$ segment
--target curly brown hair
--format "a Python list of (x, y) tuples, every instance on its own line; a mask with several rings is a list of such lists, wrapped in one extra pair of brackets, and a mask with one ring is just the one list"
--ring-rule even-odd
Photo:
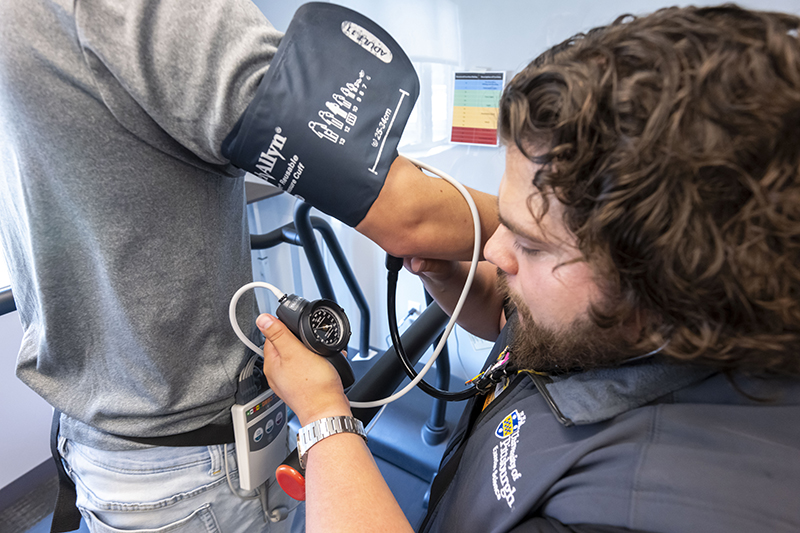
[(800, 19), (792, 15), (745, 10), (733, 5), (704, 8), (667, 8), (644, 17), (621, 16), (613, 24), (576, 36), (538, 57), (509, 83), (501, 99), (500, 129), (503, 142), (516, 145), (530, 159), (545, 166), (532, 179), (537, 190), (552, 192), (565, 206), (564, 223), (575, 235), (585, 258), (595, 267), (612, 303), (590, 311), (596, 323), (608, 328), (641, 311), (649, 319), (638, 345), (644, 349), (667, 344), (662, 352), (675, 359), (760, 374), (800, 375), (800, 46), (797, 33)]

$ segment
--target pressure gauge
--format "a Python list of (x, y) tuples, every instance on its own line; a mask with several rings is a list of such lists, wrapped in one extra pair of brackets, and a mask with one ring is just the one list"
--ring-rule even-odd
[(327, 358), (337, 371), (341, 379), (343, 387), (346, 389), (354, 383), (355, 377), (351, 366), (341, 352), (346, 349), (351, 335), (350, 323), (343, 309), (331, 300), (323, 299), (310, 302), (296, 295), (285, 295), (280, 299), (276, 315), (290, 330), (297, 337), (311, 350)]
[(312, 331), (317, 340), (326, 346), (335, 346), (341, 341), (343, 328), (341, 316), (338, 316), (329, 306), (318, 306), (310, 315), (309, 320)]
[(329, 357), (346, 349), (351, 335), (351, 331), (349, 321), (343, 309), (331, 300), (323, 299), (310, 302), (296, 295), (288, 295), (280, 301), (276, 313), (279, 319), (310, 349), (321, 355)]

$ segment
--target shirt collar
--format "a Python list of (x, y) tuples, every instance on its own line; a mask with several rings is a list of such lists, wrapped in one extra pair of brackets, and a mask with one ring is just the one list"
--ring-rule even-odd
[(658, 398), (702, 380), (716, 372), (711, 369), (682, 364), (671, 364), (650, 361), (632, 365), (610, 368), (599, 368), (579, 373), (547, 377), (531, 374), (534, 382), (561, 423), (567, 426), (590, 424), (607, 420), (649, 403)]

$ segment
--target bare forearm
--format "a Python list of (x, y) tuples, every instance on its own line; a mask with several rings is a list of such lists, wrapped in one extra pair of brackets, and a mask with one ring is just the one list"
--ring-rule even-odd
[[(412, 530), (382, 477), (363, 439), (358, 434), (340, 433), (324, 438), (311, 446), (306, 455), (306, 495), (307, 533), (338, 533), (386, 531), (408, 533)], [(337, 372), (326, 359), (309, 350), (274, 316), (262, 313), (257, 320), (257, 325), (265, 337), (264, 352), (264, 371), (272, 389), (294, 412), (301, 426), (333, 416), (351, 416), (351, 409)]]
[[(406, 159), (399, 156), (393, 164), (380, 194), (364, 219), (356, 226), (357, 230), (375, 242), (389, 253), (398, 257), (420, 256), (441, 259), (467, 260), (471, 257), (474, 240), (473, 221), (466, 201), (454, 187), (442, 179), (428, 176)], [(496, 196), (468, 189), (478, 209), (481, 221), (482, 245), (491, 236), (498, 224)]]
[(408, 533), (413, 531), (390, 490), (383, 479), (363, 439), (359, 436), (351, 434), (340, 434), (322, 440), (309, 450), (306, 474), (307, 505), (306, 509), (307, 533), (367, 532)]
[[(474, 335), (492, 341), (496, 339), (500, 331), (499, 327), (503, 298), (496, 288), (496, 267), (484, 261), (479, 263), (469, 294), (459, 315), (457, 323), (463, 328)], [(406, 265), (413, 272), (417, 271), (426, 289), (447, 314), (452, 315), (464, 286), (470, 266), (469, 262), (455, 262), (421, 265), (423, 271), (419, 272), (414, 266), (421, 266), (417, 261), (429, 261), (431, 260), (406, 260)], [(426, 266), (436, 270), (424, 272)]]

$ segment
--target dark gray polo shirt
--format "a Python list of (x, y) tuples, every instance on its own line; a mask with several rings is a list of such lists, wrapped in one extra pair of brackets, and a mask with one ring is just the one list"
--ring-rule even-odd
[(741, 390), (765, 401), (755, 401), (738, 392), (724, 375), (688, 366), (651, 362), (551, 378), (521, 372), (482, 413), (480, 398), (468, 404), (433, 486), (428, 516), (421, 532), (562, 532), (561, 524), (577, 527), (576, 531), (598, 531), (590, 526), (607, 526), (653, 532), (800, 532), (800, 383), (796, 380), (766, 380), (734, 378)]

